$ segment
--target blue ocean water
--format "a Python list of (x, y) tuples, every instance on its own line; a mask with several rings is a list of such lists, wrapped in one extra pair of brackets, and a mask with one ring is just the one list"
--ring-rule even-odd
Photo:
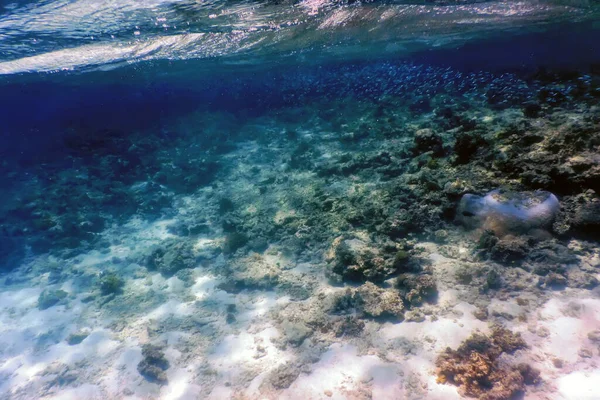
[[(600, 399), (597, 387), (600, 329), (600, 3), (596, 0), (447, 1), (323, 0), (109, 0), (0, 1), (0, 397), (10, 399), (243, 399), (511, 399), (515, 398)], [(486, 195), (494, 210), (477, 216), (460, 202)], [(552, 198), (552, 210), (539, 218), (540, 198)]]

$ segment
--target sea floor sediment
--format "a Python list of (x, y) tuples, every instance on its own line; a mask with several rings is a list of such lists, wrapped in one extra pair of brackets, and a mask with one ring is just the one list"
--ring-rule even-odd
[[(32, 165), (0, 164), (6, 188), (0, 210), (3, 240), (0, 303), (0, 392), (5, 399), (460, 399), (591, 399), (600, 398), (596, 382), (600, 375), (600, 87), (598, 75), (541, 73), (526, 79), (515, 75), (468, 74), (410, 65), (402, 73), (421, 76), (413, 86), (378, 87), (373, 94), (357, 96), (351, 80), (329, 81), (319, 87), (338, 88), (336, 95), (312, 94), (295, 103), (288, 97), (282, 105), (251, 113), (202, 108), (174, 118), (165, 126), (130, 132), (75, 127), (64, 135), (64, 155)], [(507, 225), (500, 217), (465, 223), (466, 215), (456, 215), (463, 194), (484, 195), (498, 189), (527, 196), (539, 189), (555, 194), (561, 206), (548, 225)]]

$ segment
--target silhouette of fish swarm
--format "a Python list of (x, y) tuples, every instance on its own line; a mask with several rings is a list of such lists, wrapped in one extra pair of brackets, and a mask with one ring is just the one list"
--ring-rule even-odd
[(483, 400), (508, 400), (518, 393), (524, 391), (525, 385), (539, 383), (539, 372), (527, 364), (510, 365), (500, 361), (500, 356), (504, 353), (511, 354), (518, 350), (527, 347), (521, 336), (499, 326), (494, 326), (490, 336), (478, 333), (474, 333), (455, 350), (448, 348), (440, 355), (436, 361), (438, 383), (449, 383), (459, 386), (459, 392), (464, 395), (473, 397)]

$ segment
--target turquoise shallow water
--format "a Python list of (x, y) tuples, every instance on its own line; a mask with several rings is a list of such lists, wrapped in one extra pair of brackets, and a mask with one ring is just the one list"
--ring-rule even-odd
[(0, 4), (0, 398), (15, 399), (573, 399), (597, 399), (600, 355), (600, 34), (598, 1), (222, 1), (16, 1)]

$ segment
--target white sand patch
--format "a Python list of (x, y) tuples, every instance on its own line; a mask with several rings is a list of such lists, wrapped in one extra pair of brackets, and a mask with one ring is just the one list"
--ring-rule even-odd
[(455, 388), (438, 385), (433, 381), (426, 384), (411, 379), (407, 379), (407, 375), (412, 367), (412, 361), (406, 364), (385, 362), (375, 355), (358, 355), (357, 347), (347, 344), (335, 343), (330, 348), (313, 367), (312, 373), (306, 375), (302, 375), (277, 398), (290, 400), (311, 399), (334, 399), (342, 400), (358, 397), (362, 398), (359, 394), (365, 395), (369, 394), (374, 399), (398, 399), (414, 397), (414, 390), (418, 391), (422, 398), (433, 399), (458, 399)]
[[(433, 399), (450, 399), (459, 398), (454, 386), (437, 384), (435, 376), (435, 361), (439, 353), (448, 347), (456, 348), (476, 330), (484, 332), (488, 331), (488, 325), (472, 316), (477, 307), (461, 301), (452, 310), (458, 316), (454, 318), (443, 317), (433, 321), (428, 320), (421, 322), (404, 322), (397, 324), (386, 324), (379, 331), (380, 337), (388, 343), (389, 353), (386, 353), (386, 359), (395, 363), (392, 365), (402, 365), (404, 376), (400, 381), (399, 385), (415, 393), (426, 390), (428, 394), (422, 398)], [(389, 390), (385, 387), (376, 390), (382, 397), (375, 397), (376, 385), (373, 389), (374, 398), (388, 399), (397, 398), (405, 398), (410, 392), (403, 392), (402, 396), (388, 396)], [(409, 356), (395, 344), (398, 339), (415, 344), (411, 348)]]
[(98, 329), (93, 332), (77, 346), (81, 346), (81, 350), (88, 356), (93, 356), (95, 359), (108, 357), (110, 355), (117, 349), (120, 343), (118, 341), (112, 340), (112, 336), (111, 332), (105, 329)]
[(560, 394), (567, 400), (595, 400), (600, 399), (600, 369), (596, 369), (590, 372), (574, 372), (568, 375), (561, 377), (557, 382)]
[(21, 310), (25, 310), (34, 306), (37, 305), (37, 300), (43, 288), (33, 287), (31, 288), (25, 288), (17, 290), (9, 290), (0, 292), (0, 305), (2, 313), (0, 317), (4, 316), (6, 311), (10, 312), (9, 308), (16, 311)]
[(132, 373), (137, 371), (137, 366), (143, 357), (141, 352), (141, 348), (132, 340), (128, 340), (124, 345), (123, 349), (115, 363), (118, 369), (122, 371), (126, 371)]
[(264, 292), (258, 296), (241, 293), (237, 296), (237, 300), (241, 305), (239, 314), (236, 317), (239, 322), (252, 321), (259, 317), (263, 316), (275, 306), (285, 304), (290, 301), (288, 296), (277, 297), (276, 293), (272, 292)]
[(54, 361), (61, 361), (67, 363), (83, 359), (72, 351), (65, 351), (64, 346), (60, 343), (65, 333), (70, 330), (69, 325), (77, 318), (81, 311), (79, 306), (66, 310), (65, 306), (59, 305), (43, 310), (37, 308), (38, 298), (43, 288), (28, 288), (11, 291), (0, 292), (0, 367), (0, 375), (6, 377), (0, 384), (0, 393), (8, 393), (25, 385)]
[(173, 299), (172, 299), (154, 309), (139, 319), (138, 319), (137, 323), (145, 323), (151, 320), (155, 320), (159, 321), (171, 316), (176, 316), (183, 317), (191, 315), (194, 313), (194, 308), (193, 304), (186, 303)]
[(190, 294), (194, 295), (198, 300), (206, 298), (211, 295), (215, 292), (215, 288), (219, 281), (214, 276), (210, 275), (204, 275), (196, 278), (194, 285), (189, 289)]
[(86, 267), (97, 266), (102, 265), (109, 262), (114, 255), (109, 252), (101, 252), (96, 250), (92, 250), (88, 252), (77, 257), (77, 261), (78, 261), (77, 265), (80, 267)]
[[(541, 343), (541, 350), (547, 354), (561, 359), (569, 363), (576, 363), (579, 359), (578, 352), (587, 341), (588, 343), (587, 335), (592, 331), (600, 328), (600, 300), (591, 298), (583, 299), (553, 298), (546, 303), (539, 313), (538, 327), (544, 327), (549, 331), (549, 335), (547, 339)], [(571, 309), (575, 306), (579, 306), (579, 315), (565, 315), (565, 310)]]
[[(208, 359), (215, 368), (224, 372), (234, 372), (238, 367), (247, 366), (255, 366), (262, 363), (276, 362), (278, 364), (283, 361), (278, 357), (282, 354), (273, 344), (271, 340), (280, 337), (277, 329), (273, 327), (269, 327), (255, 334), (244, 332), (237, 335), (228, 335), (223, 340), (215, 349)], [(255, 357), (260, 353), (266, 353), (261, 357)], [(258, 346), (262, 347), (265, 351), (257, 350)]]
[[(39, 374), (55, 363), (77, 368), (77, 363), (87, 361), (95, 365), (100, 365), (117, 351), (120, 343), (111, 339), (111, 333), (103, 328), (94, 331), (78, 345), (69, 346), (66, 342), (60, 340), (59, 333), (52, 339), (58, 341), (44, 350), (36, 351), (36, 337), (32, 337), (30, 341), (22, 340), (23, 345), (21, 354), (6, 360), (0, 368), (0, 373), (5, 374), (11, 377), (0, 388), (0, 393), (10, 392), (38, 379), (45, 379)], [(47, 327), (57, 329), (48, 321)], [(66, 398), (71, 398), (69, 394), (65, 394)]]
[(119, 342), (112, 340), (110, 331), (99, 329), (92, 333), (79, 344), (71, 346), (64, 341), (59, 342), (52, 346), (45, 352), (39, 355), (28, 357), (28, 361), (33, 363), (30, 368), (33, 370), (42, 370), (55, 361), (66, 365), (73, 366), (77, 363), (86, 360), (97, 363), (111, 355), (119, 346)]
[(143, 279), (139, 279), (131, 280), (131, 285), (129, 288), (129, 292), (135, 291), (141, 294), (148, 292), (149, 290), (158, 291), (167, 294), (171, 297), (175, 297), (185, 290), (184, 283), (176, 277), (166, 278), (159, 273), (154, 273)]
[(80, 386), (72, 388), (67, 388), (63, 390), (59, 393), (55, 395), (49, 397), (45, 397), (46, 399), (59, 400), (80, 400), (84, 399), (89, 400), (106, 400), (106, 397), (102, 389), (96, 385), (85, 383)]
[(323, 354), (320, 361), (314, 365), (313, 371), (308, 375), (302, 375), (286, 390), (281, 395), (281, 399), (312, 399), (327, 398), (324, 392), (329, 391), (333, 394), (328, 398), (341, 400), (348, 398), (346, 391), (355, 389), (359, 385), (369, 385), (373, 391), (372, 394), (375, 399), (384, 394), (391, 398), (402, 398), (401, 382), (399, 373), (400, 369), (398, 365), (383, 362), (376, 355), (358, 356), (356, 348), (352, 345), (335, 343), (327, 352)]
[(289, 271), (295, 273), (300, 274), (306, 274), (313, 273), (316, 268), (313, 264), (309, 263), (298, 263), (294, 268)]
[(141, 348), (132, 340), (128, 340), (122, 347), (118, 357), (105, 371), (105, 375), (100, 380), (101, 385), (112, 398), (119, 398), (123, 396), (123, 392), (126, 388), (131, 393), (136, 392), (136, 394), (143, 397), (131, 397), (134, 398), (150, 397), (151, 387), (144, 387), (139, 385), (145, 381), (137, 370), (137, 366), (142, 359)]
[(229, 382), (234, 382), (243, 377), (246, 372), (258, 375), (247, 388), (247, 394), (252, 398), (258, 394), (258, 389), (266, 373), (289, 360), (290, 356), (276, 348), (273, 342), (280, 335), (275, 327), (268, 327), (254, 334), (243, 332), (237, 335), (227, 335), (208, 358), (210, 365), (219, 374), (219, 382), (211, 392), (210, 399), (224, 399), (230, 397), (221, 397), (230, 394)]
[(177, 277), (173, 276), (166, 280), (166, 286), (167, 284), (166, 292), (172, 294), (181, 294), (186, 291), (185, 282), (184, 282)]
[(59, 340), (60, 332), (81, 313), (80, 307), (73, 307), (67, 310), (61, 305), (57, 305), (44, 310), (37, 310), (37, 303), (38, 297), (42, 290), (38, 288), (32, 288), (0, 293), (0, 301), (4, 306), (0, 311), (0, 352), (3, 356), (20, 355), (34, 347), (43, 334), (48, 341)]
[(233, 397), (233, 390), (229, 387), (223, 386), (219, 386), (215, 388), (211, 391), (211, 392), (207, 399), (210, 400), (215, 400), (232, 399)]
[[(175, 346), (181, 342), (191, 337), (192, 336), (188, 333), (177, 331), (170, 331), (164, 333), (161, 337), (166, 343), (169, 346)], [(179, 352), (173, 349), (167, 349), (167, 352), (172, 351), (177, 353), (171, 353), (175, 359), (180, 356)]]
[(509, 316), (514, 318), (520, 316), (524, 312), (523, 308), (517, 304), (515, 298), (507, 301), (503, 301), (493, 298), (488, 307), (488, 312), (493, 315), (505, 316)]
[(440, 307), (449, 308), (454, 308), (457, 310), (464, 306), (464, 302), (459, 308), (455, 308), (461, 301), (459, 300), (461, 295), (459, 291), (452, 289), (449, 290), (444, 290), (439, 292), (438, 295), (437, 303)]
[(398, 324), (388, 324), (382, 327), (380, 331), (382, 338), (389, 340), (400, 337), (411, 340), (429, 343), (429, 349), (433, 352), (438, 352), (442, 351), (447, 347), (456, 348), (476, 330), (487, 331), (487, 323), (480, 321), (473, 316), (473, 312), (476, 307), (462, 301), (453, 308), (462, 317), (453, 319), (442, 317), (435, 321), (411, 322), (405, 322)]
[(73, 280), (67, 280), (61, 284), (60, 289), (67, 292), (68, 293), (78, 293), (80, 289), (79, 288), (74, 282)]
[(166, 341), (167, 346), (164, 350), (165, 357), (171, 365), (165, 372), (167, 376), (168, 383), (162, 387), (147, 381), (139, 374), (137, 367), (143, 358), (141, 348), (135, 340), (128, 340), (121, 351), (118, 359), (106, 370), (106, 374), (101, 379), (102, 387), (115, 398), (123, 398), (123, 392), (136, 394), (128, 398), (135, 399), (143, 399), (154, 398), (179, 400), (184, 399), (197, 399), (202, 397), (201, 387), (193, 382), (193, 374), (197, 369), (201, 360), (197, 360), (182, 368), (177, 366), (177, 362), (182, 356), (181, 352), (172, 347), (184, 338), (189, 338), (189, 334), (181, 332), (172, 331), (161, 334), (161, 341)]
[(203, 393), (201, 385), (191, 383), (192, 377), (191, 372), (194, 368), (182, 369), (176, 369), (170, 368), (167, 373), (169, 384), (162, 388), (160, 398), (163, 400), (192, 400), (202, 398)]
[(237, 299), (241, 296), (239, 295), (235, 295), (227, 292), (223, 290), (214, 290), (216, 291), (212, 292), (210, 296), (211, 300), (219, 304), (227, 305), (236, 303)]

